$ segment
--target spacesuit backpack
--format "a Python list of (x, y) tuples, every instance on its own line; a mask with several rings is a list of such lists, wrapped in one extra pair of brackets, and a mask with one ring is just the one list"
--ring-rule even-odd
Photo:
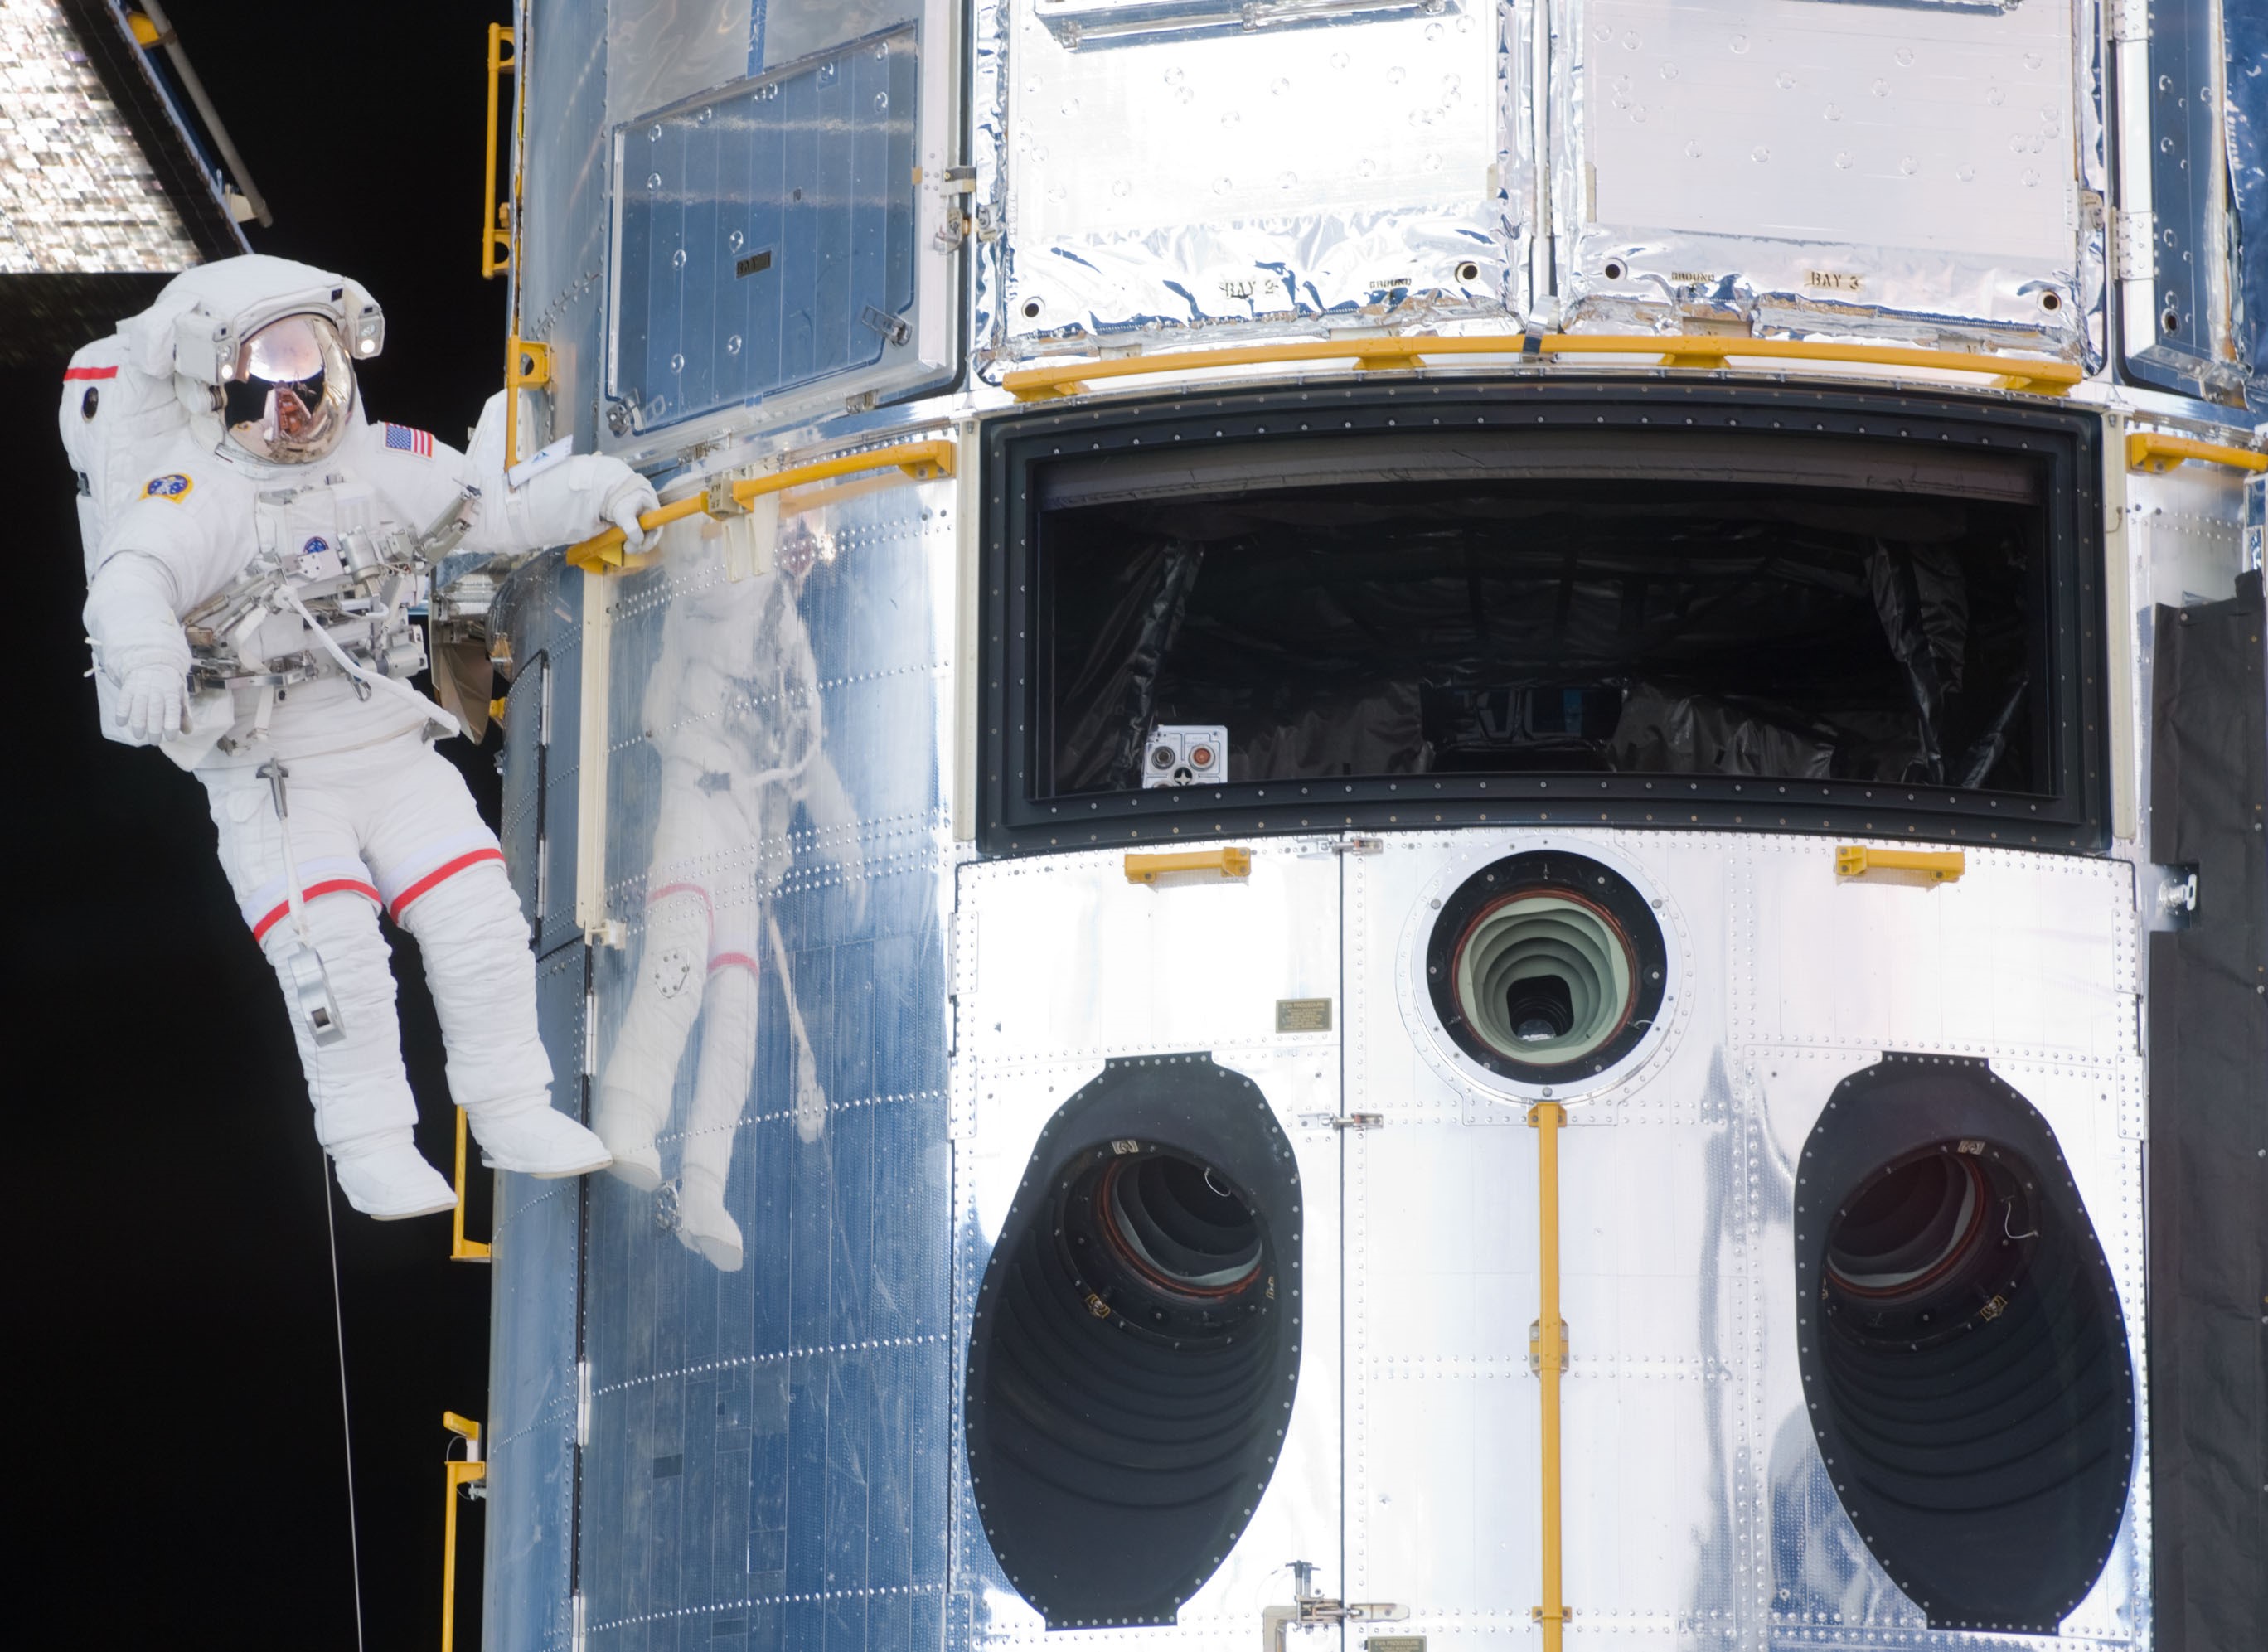
[(155, 378), (135, 367), (130, 343), (122, 334), (114, 333), (85, 345), (71, 358), (64, 375), (58, 419), (62, 441), (75, 474), (85, 572), (91, 580), (105, 534), (115, 515), (141, 494), (151, 461), (188, 428), (188, 414), (175, 394), (171, 374)]
[[(155, 377), (136, 368), (132, 344), (121, 331), (89, 343), (72, 356), (64, 374), (58, 417), (61, 439), (75, 476), (85, 572), (91, 582), (109, 525), (142, 491), (153, 461), (188, 428), (188, 414), (175, 393), (171, 373)], [(115, 688), (105, 672), (94, 671), (101, 731), (106, 737), (127, 744), (142, 744), (121, 730), (114, 716)]]

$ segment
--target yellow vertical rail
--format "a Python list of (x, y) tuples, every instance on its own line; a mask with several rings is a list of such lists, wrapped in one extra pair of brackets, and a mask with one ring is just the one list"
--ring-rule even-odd
[(515, 35), (511, 26), (491, 23), (488, 30), (487, 70), (487, 102), (484, 192), (484, 222), (482, 248), (482, 272), (484, 278), (491, 278), (512, 268), (515, 229), (508, 203), (500, 212), (497, 181), (501, 76), (518, 70)]
[(1560, 1383), (1567, 1354), (1566, 1326), (1560, 1316), (1557, 1133), (1565, 1120), (1565, 1110), (1559, 1103), (1544, 1102), (1529, 1110), (1528, 1123), (1539, 1131), (1538, 1184), (1540, 1309), (1536, 1340), (1537, 1367), (1541, 1385), (1540, 1493), (1542, 1603), (1532, 1614), (1542, 1624), (1543, 1652), (1561, 1652), (1564, 1624), (1568, 1615), (1563, 1600)]
[(490, 1260), (491, 1250), (490, 1243), (468, 1240), (465, 1232), (468, 1150), (467, 1114), (461, 1105), (455, 1109), (455, 1185), (456, 1203), (453, 1216), (453, 1236), (450, 1259), (484, 1262)]
[(466, 1442), (467, 1457), (445, 1461), (446, 1483), (445, 1549), (440, 1652), (453, 1652), (454, 1619), (458, 1507), (461, 1487), (485, 1480), (486, 1464), (482, 1457), (482, 1427), (477, 1421), (445, 1411), (442, 1426)]

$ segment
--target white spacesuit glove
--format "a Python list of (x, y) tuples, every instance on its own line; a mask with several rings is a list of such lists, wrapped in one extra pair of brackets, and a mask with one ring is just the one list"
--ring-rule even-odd
[(186, 674), (171, 664), (146, 663), (128, 669), (120, 682), (115, 720), (137, 740), (154, 742), (167, 735), (187, 732)]
[(657, 493), (649, 481), (620, 461), (600, 456), (595, 461), (620, 471), (622, 475), (607, 485), (600, 510), (601, 517), (624, 533), (626, 549), (634, 554), (651, 550), (659, 540), (659, 529), (648, 530), (637, 520), (641, 515), (660, 507)]

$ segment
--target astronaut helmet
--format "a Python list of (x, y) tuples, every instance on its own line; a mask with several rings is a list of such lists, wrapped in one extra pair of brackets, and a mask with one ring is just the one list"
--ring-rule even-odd
[(150, 378), (170, 377), (196, 443), (262, 468), (307, 465), (331, 454), (361, 420), (355, 370), (383, 351), (384, 313), (364, 287), (349, 277), (266, 254), (247, 254), (191, 267), (169, 281), (151, 306), (119, 325), (132, 367)]
[(333, 320), (320, 313), (298, 313), (267, 321), (242, 336), (220, 386), (222, 421), (227, 441), (253, 458), (284, 464), (306, 464), (329, 454), (348, 431), (356, 388), (351, 358)]

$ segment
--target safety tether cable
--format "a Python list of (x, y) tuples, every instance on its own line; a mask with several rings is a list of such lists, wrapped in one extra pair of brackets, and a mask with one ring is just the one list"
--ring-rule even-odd
[(360, 1580), (358, 1538), (353, 1471), (351, 1427), (348, 1392), (347, 1368), (343, 1339), (343, 1317), (333, 1194), (327, 1152), (319, 1155), (329, 1241), (336, 1346), (338, 1350), (351, 1566), (357, 1652), (366, 1652)]

